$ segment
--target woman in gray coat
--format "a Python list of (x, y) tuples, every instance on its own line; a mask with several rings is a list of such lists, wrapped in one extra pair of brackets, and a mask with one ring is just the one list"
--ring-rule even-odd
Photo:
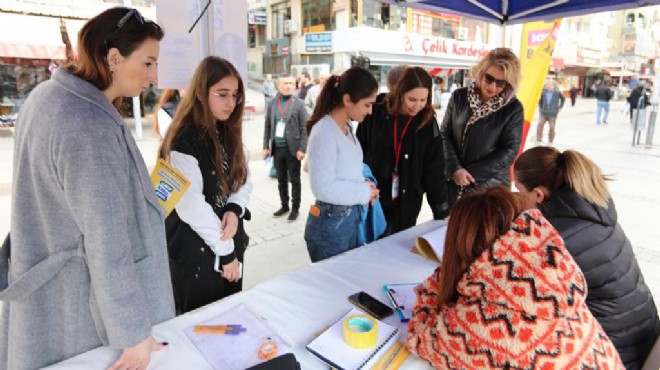
[(174, 312), (162, 212), (156, 199), (144, 161), (129, 130), (113, 103), (127, 96), (136, 96), (156, 80), (156, 63), (163, 32), (157, 24), (146, 20), (134, 9), (113, 7), (88, 22), (79, 33), (79, 57), (76, 64), (56, 70), (52, 79), (41, 84), (32, 92), (22, 108), (16, 131), (12, 201), (11, 248), (0, 255), (0, 297), (3, 307), (0, 341), (0, 369), (33, 369), (52, 364), (102, 345), (123, 351), (111, 369), (146, 369), (152, 351), (162, 348), (151, 335), (152, 326), (174, 316)]

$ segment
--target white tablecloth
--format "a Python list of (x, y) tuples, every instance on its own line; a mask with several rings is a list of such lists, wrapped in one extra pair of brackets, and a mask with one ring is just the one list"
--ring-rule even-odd
[[(212, 318), (241, 303), (246, 303), (290, 339), (294, 345), (293, 352), (304, 369), (328, 369), (326, 365), (304, 348), (312, 340), (314, 334), (353, 306), (346, 299), (351, 294), (363, 290), (384, 302), (388, 302), (382, 288), (383, 284), (421, 282), (433, 272), (437, 264), (410, 251), (416, 237), (424, 234), (441, 225), (443, 221), (430, 221), (410, 229), (360, 248), (264, 282), (248, 290), (155, 326), (153, 333), (157, 341), (169, 342), (167, 349), (153, 355), (150, 369), (210, 369), (209, 365), (184, 334), (184, 329)], [(50, 367), (48, 369), (105, 369), (118, 357), (119, 351), (104, 347), (100, 347)], [(430, 369), (427, 364), (411, 355), (402, 368), (407, 369)], [(384, 320), (401, 328), (400, 339), (405, 340), (406, 324), (400, 323), (398, 316), (394, 315)]]

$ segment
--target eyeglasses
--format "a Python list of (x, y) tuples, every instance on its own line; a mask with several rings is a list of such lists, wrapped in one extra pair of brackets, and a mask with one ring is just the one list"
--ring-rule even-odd
[(242, 103), (243, 99), (243, 97), (241, 93), (237, 93), (233, 95), (225, 93), (221, 93), (209, 90), (209, 93), (217, 97), (222, 101), (226, 103), (234, 103), (237, 105)]
[(135, 9), (130, 9), (118, 22), (104, 39), (104, 44), (106, 55), (109, 53), (109, 50), (107, 42), (109, 37), (119, 32), (124, 25), (129, 21), (133, 15), (137, 21), (141, 24), (145, 24), (145, 20), (141, 14)]
[(490, 85), (491, 84), (495, 83), (496, 88), (502, 88), (506, 86), (507, 82), (508, 81), (501, 79), (503, 80), (498, 79), (487, 73), (484, 74), (484, 79), (486, 83)]

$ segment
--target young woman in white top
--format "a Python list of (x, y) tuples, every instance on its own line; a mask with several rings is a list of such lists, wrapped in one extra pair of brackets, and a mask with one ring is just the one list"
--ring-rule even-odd
[(242, 117), (244, 106), (244, 89), (240, 75), (234, 66), (225, 59), (209, 56), (200, 63), (193, 76), (187, 94), (183, 99), (161, 146), (161, 155), (169, 161), (190, 180), (191, 185), (166, 221), (166, 227), (174, 296), (177, 313), (184, 313), (223, 298), (242, 289), (242, 276), (240, 268), (247, 240), (243, 227), (243, 219), (249, 219), (249, 213), (246, 209), (252, 187), (242, 139)]
[(362, 150), (350, 124), (350, 120), (360, 122), (370, 113), (377, 96), (378, 83), (370, 72), (360, 67), (353, 67), (340, 76), (332, 76), (325, 84), (307, 126), (309, 138), (307, 152), (310, 180), (313, 193), (317, 200), (311, 207), (305, 230), (305, 238), (312, 263), (316, 262), (357, 247), (358, 216), (358, 206), (372, 202), (379, 196), (379, 191), (373, 183), (365, 180), (363, 173)]

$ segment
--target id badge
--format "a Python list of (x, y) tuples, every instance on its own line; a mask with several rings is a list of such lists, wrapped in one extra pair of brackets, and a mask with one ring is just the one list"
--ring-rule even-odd
[(279, 138), (284, 138), (285, 130), (285, 121), (281, 119), (277, 121), (276, 125), (275, 136)]
[(399, 190), (399, 177), (397, 173), (393, 173), (392, 178), (392, 190), (391, 197), (392, 195), (392, 200), (396, 200), (398, 198)]

